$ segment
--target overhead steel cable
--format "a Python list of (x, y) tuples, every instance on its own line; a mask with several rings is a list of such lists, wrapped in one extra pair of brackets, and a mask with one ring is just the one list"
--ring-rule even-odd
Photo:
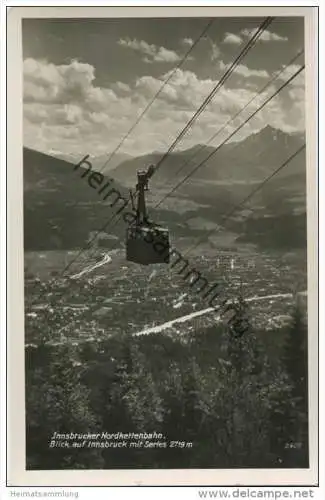
[[(190, 54), (197, 45), (208, 31), (214, 22), (214, 19), (211, 19), (197, 38), (186, 52), (178, 64), (171, 71), (169, 75), (145, 107), (131, 127), (126, 133), (121, 140), (117, 145), (101, 168), (96, 172), (102, 173), (104, 169), (115, 155), (130, 135), (140, 122), (167, 85), (176, 73), (179, 68), (184, 64)], [(111, 218), (109, 222), (111, 222), (118, 214), (114, 213)], [(78, 203), (76, 202), (71, 208), (73, 209)]]
[[(155, 166), (154, 175), (173, 150), (177, 144), (190, 128), (198, 117), (200, 115), (216, 94), (222, 87), (232, 74), (240, 62), (249, 51), (255, 44), (258, 39), (275, 18), (273, 17), (267, 17), (261, 24), (231, 65), (224, 74), (194, 114), (187, 124), (178, 135), (166, 153), (162, 157)], [(84, 251), (86, 251), (96, 238), (99, 233), (107, 229), (116, 215), (115, 213), (96, 233), (87, 245), (81, 251), (71, 263), (74, 263)], [(121, 216), (114, 221), (112, 228), (121, 220)], [(63, 271), (64, 273), (70, 266), (68, 264), (68, 268)]]
[[(139, 116), (131, 127), (123, 137), (116, 147), (109, 156), (107, 160), (104, 164), (97, 172), (101, 173), (124, 143), (129, 136), (140, 122), (156, 100), (173, 77), (178, 69), (184, 64), (193, 50), (198, 44), (202, 39), (211, 27), (215, 20), (211, 19), (204, 28), (196, 40), (191, 45), (177, 65), (171, 71), (158, 90), (143, 110)], [(117, 213), (113, 213), (107, 224), (108, 225), (116, 217)], [(88, 248), (97, 236), (101, 229), (95, 236), (94, 238), (90, 240), (85, 248)], [(62, 270), (62, 276), (66, 270), (70, 268), (70, 266), (74, 261), (74, 260), (70, 263)], [(76, 201), (70, 208), (70, 210), (74, 209), (78, 204)], [(79, 257), (80, 253), (76, 256)]]
[[(188, 165), (213, 141), (225, 130), (228, 125), (232, 122), (240, 115), (273, 83), (287, 70), (289, 66), (293, 64), (304, 52), (304, 48), (298, 51), (298, 52), (289, 62), (270, 79), (253, 97), (247, 102), (245, 106), (238, 111), (235, 115), (231, 116), (229, 120), (224, 124), (221, 127), (209, 140), (206, 144), (201, 145), (190, 158), (184, 161), (180, 168), (176, 172), (174, 177), (177, 177), (184, 168)], [(157, 208), (165, 199), (164, 197), (154, 208)]]
[[(121, 140), (110, 154), (108, 158), (104, 164), (97, 172), (102, 173), (104, 169), (115, 155), (130, 135), (140, 122), (167, 85), (176, 73), (179, 68), (184, 64), (190, 54), (197, 45), (208, 31), (214, 22), (214, 18), (208, 22), (208, 23), (198, 37), (186, 52), (178, 64), (170, 71), (169, 75), (145, 107), (131, 127), (125, 134)], [(109, 222), (111, 222), (118, 214), (114, 213), (111, 218)], [(78, 204), (77, 202), (70, 208), (74, 208)], [(106, 204), (103, 208), (106, 209)]]
[[(275, 17), (269, 17), (264, 20), (248, 42), (234, 61), (224, 74), (220, 80), (215, 86), (196, 112), (172, 144), (167, 152), (163, 156), (156, 166), (155, 172), (156, 171), (174, 148), (179, 140), (184, 135), (211, 100), (219, 89), (223, 86), (225, 82), (232, 74), (235, 68), (251, 48), (253, 47), (260, 36), (273, 21)], [(61, 277), (71, 266), (92, 244), (100, 233), (109, 227), (110, 224), (116, 216), (116, 212), (95, 234), (91, 240), (87, 244), (77, 255), (77, 256), (68, 263), (69, 264), (62, 270)], [(115, 220), (113, 227), (121, 220), (121, 216)]]
[[(274, 177), (282, 170), (296, 157), (305, 149), (306, 145), (304, 144), (297, 150), (288, 158), (274, 171), (263, 180), (256, 188), (252, 190), (248, 196), (247, 196), (238, 204), (223, 216), (225, 220), (222, 222), (224, 223), (240, 208), (256, 194), (260, 190)], [(198, 242), (187, 250), (183, 255), (183, 257), (188, 255), (192, 251), (196, 248), (208, 237), (217, 230), (220, 230), (220, 225), (218, 224), (211, 230), (207, 231), (206, 236), (201, 238)], [(61, 333), (66, 329), (67, 329), (69, 325), (64, 325), (58, 332)]]
[(162, 157), (158, 162), (155, 167), (155, 171), (157, 171), (170, 154), (175, 148), (177, 144), (184, 136), (205, 108), (211, 101), (215, 95), (220, 89), (231, 75), (240, 62), (254, 45), (258, 39), (275, 18), (273, 17), (269, 17), (264, 20), (260, 26), (230, 66), (226, 71), (222, 77), (215, 86), (186, 125), (178, 135), (171, 145), (166, 153)]
[[(229, 219), (232, 215), (248, 201), (260, 190), (275, 176), (283, 169), (297, 156), (305, 149), (306, 145), (307, 144), (303, 144), (300, 148), (293, 153), (290, 157), (260, 183), (258, 185), (254, 190), (237, 205), (228, 212), (223, 216), (225, 219), (223, 223)], [(205, 236), (200, 238), (198, 242), (187, 250), (184, 255), (187, 255), (196, 248), (212, 234), (217, 230), (220, 230), (220, 224), (217, 224), (215, 227), (205, 233)]]
[[(158, 204), (153, 207), (156, 208), (181, 186), (183, 184), (211, 158), (215, 154), (242, 128), (260, 111), (278, 94), (298, 76), (304, 68), (305, 66), (303, 65), (287, 80), (265, 101), (243, 122), (214, 150), (202, 161), (191, 170), (191, 172), (175, 185), (158, 203)], [(99, 230), (97, 234), (102, 231), (104, 231), (109, 225), (112, 219), (108, 219), (110, 220)], [(281, 70), (278, 76), (284, 72), (290, 64), (288, 63), (287, 67)], [(119, 222), (120, 218), (118, 218), (113, 225), (113, 227)], [(300, 51), (294, 59), (300, 55)], [(241, 110), (242, 112), (248, 104)], [(239, 114), (238, 112), (234, 118)], [(266, 85), (268, 85), (272, 82), (270, 82)], [(91, 256), (94, 254), (90, 254), (90, 258)], [(254, 98), (258, 97), (256, 95)], [(84, 250), (88, 249), (86, 247)], [(219, 133), (218, 131), (216, 135)]]
[[(223, 217), (225, 222), (240, 208), (246, 203), (274, 177), (283, 169), (297, 156), (302, 152), (306, 145), (304, 144), (273, 172), (268, 176), (246, 197), (238, 204), (234, 207), (227, 213)], [(243, 126), (265, 106), (284, 88), (295, 78), (299, 75), (304, 68), (304, 64), (275, 92), (256, 110), (250, 115), (238, 129)], [(221, 229), (219, 224), (212, 229), (206, 232), (204, 236), (200, 238), (198, 242), (187, 250), (183, 255), (186, 256), (196, 248), (212, 234), (216, 231)], [(238, 130), (236, 129), (228, 138), (227, 140), (235, 134)], [(206, 159), (198, 166), (202, 166)]]
[(220, 144), (203, 160), (197, 165), (181, 180), (176, 184), (172, 190), (167, 193), (164, 197), (155, 207), (156, 208), (164, 201), (192, 176), (196, 172), (226, 144), (238, 131), (242, 128), (260, 111), (288, 85), (305, 69), (305, 65), (303, 65), (287, 80), (265, 101), (242, 123), (238, 127)]

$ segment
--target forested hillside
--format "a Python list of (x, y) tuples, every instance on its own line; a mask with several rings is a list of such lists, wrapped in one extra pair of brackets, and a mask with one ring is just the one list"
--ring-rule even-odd
[[(216, 326), (185, 339), (167, 337), (159, 334), (140, 337), (114, 337), (99, 344), (85, 343), (76, 347), (66, 344), (54, 348), (48, 345), (26, 348), (27, 469), (141, 468), (210, 468), (253, 467), (258, 468), (283, 467), (308, 468), (307, 330), (304, 317), (298, 306), (293, 310), (291, 324), (282, 331), (255, 332), (251, 326), (247, 306), (243, 301), (231, 324)], [(168, 447), (129, 449), (50, 448), (49, 443), (54, 432), (61, 433), (130, 433), (161, 433)], [(184, 447), (169, 447), (171, 441), (185, 443)]]

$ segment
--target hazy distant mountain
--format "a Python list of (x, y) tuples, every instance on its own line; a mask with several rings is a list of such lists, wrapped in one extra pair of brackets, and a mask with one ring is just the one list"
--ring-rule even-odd
[[(133, 157), (125, 153), (116, 153), (110, 159), (110, 152), (102, 155), (94, 156), (90, 154), (88, 161), (90, 161), (94, 169), (102, 172), (106, 173), (114, 169), (119, 165), (125, 161), (129, 160)], [(80, 154), (66, 153), (62, 153), (58, 151), (52, 150), (50, 153), (50, 155), (55, 157), (66, 161), (70, 163), (75, 164), (79, 163), (86, 155)]]
[[(75, 170), (74, 165), (63, 160), (24, 147), (23, 154), (24, 178), (24, 215), (25, 249), (46, 249), (76, 247), (82, 245), (87, 241), (90, 232), (98, 229), (104, 225), (112, 215), (112, 211), (108, 204), (111, 200), (106, 201), (107, 205), (103, 205), (103, 195), (99, 194), (97, 189), (93, 189), (88, 183), (86, 178), (82, 178), (83, 169)], [(114, 183), (113, 187), (119, 191), (122, 195), (128, 197), (128, 193), (119, 183)]]
[[(191, 178), (202, 181), (215, 181), (224, 183), (243, 182), (249, 182), (259, 180), (279, 166), (294, 152), (302, 145), (302, 139), (295, 135), (290, 135), (268, 126), (259, 132), (250, 136), (239, 143), (224, 144), (219, 150), (211, 146), (198, 145), (184, 151), (171, 153), (166, 160), (164, 160), (155, 177), (155, 182), (159, 182), (177, 177), (184, 177), (191, 172), (194, 167), (198, 165), (210, 155), (215, 152), (197, 171)], [(151, 164), (157, 164), (163, 155), (157, 152), (147, 155), (127, 160), (110, 172), (112, 176), (126, 184), (130, 185), (134, 182), (137, 170), (145, 168)], [(305, 172), (304, 161), (300, 161), (298, 168), (300, 174)]]
[[(209, 205), (199, 210), (201, 218), (215, 221), (245, 199), (258, 184), (262, 182), (277, 169), (294, 153), (303, 145), (303, 138), (296, 135), (290, 135), (271, 127), (267, 126), (256, 134), (252, 134), (241, 142), (226, 144), (218, 150), (211, 146), (197, 145), (185, 151), (174, 152), (163, 162), (150, 182), (152, 192), (171, 192), (175, 185), (187, 178), (168, 198), (167, 203), (173, 196), (176, 200), (187, 199), (200, 205)], [(244, 211), (248, 208), (255, 211), (250, 217), (260, 218), (287, 215), (298, 216), (306, 212), (306, 168), (304, 150), (272, 179), (245, 204)], [(162, 157), (162, 153), (153, 153), (124, 162), (109, 173), (125, 185), (134, 185), (137, 170), (158, 162)], [(241, 210), (232, 217), (237, 231), (242, 219)], [(194, 175), (190, 175), (194, 168), (206, 159), (210, 155), (209, 159), (197, 169)]]
[(132, 159), (132, 156), (125, 153), (117, 153), (113, 155), (111, 159), (109, 159), (110, 155), (109, 153), (107, 154), (94, 157), (90, 156), (90, 160), (94, 168), (106, 173), (116, 168), (125, 161)]
[(54, 198), (59, 204), (63, 198), (65, 202), (72, 204), (76, 201), (83, 201), (85, 202), (94, 201), (98, 202), (98, 196), (96, 190), (90, 188), (87, 182), (81, 176), (84, 171), (82, 167), (76, 170), (75, 165), (64, 160), (24, 147), (23, 152), (24, 178), (24, 191), (29, 194), (25, 198), (25, 202), (31, 196), (41, 197), (42, 204), (48, 198)]
[[(260, 132), (249, 137), (240, 143), (223, 146), (198, 172), (172, 194), (155, 210), (154, 205), (167, 193), (203, 158), (215, 149), (209, 147), (203, 149), (200, 144), (188, 150), (172, 153), (153, 178), (150, 187), (148, 207), (152, 218), (168, 227), (174, 240), (180, 237), (199, 237), (206, 232), (207, 227), (220, 226), (220, 231), (231, 232), (237, 236), (238, 241), (254, 243), (267, 248), (292, 248), (306, 245), (306, 188), (305, 155), (301, 154), (242, 205), (243, 200), (268, 176), (274, 171), (302, 145), (302, 139), (267, 127)], [(24, 148), (24, 167), (25, 249), (76, 248), (84, 245), (91, 232), (102, 228), (112, 215), (111, 209), (102, 205), (102, 197), (74, 169), (74, 165), (61, 159)], [(108, 175), (117, 179), (114, 187), (127, 199), (129, 195), (126, 185), (135, 186), (137, 169), (143, 169), (161, 159), (161, 152), (131, 159), (123, 162)], [(115, 226), (109, 225), (109, 232), (124, 240), (126, 225), (120, 223)], [(175, 173), (184, 163), (188, 163), (176, 177)], [(196, 159), (191, 158), (196, 153)]]

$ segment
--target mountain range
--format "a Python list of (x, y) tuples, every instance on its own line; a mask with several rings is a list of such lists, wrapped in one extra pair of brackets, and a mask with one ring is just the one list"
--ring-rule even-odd
[[(132, 158), (131, 155), (124, 153), (119, 153), (112, 154), (108, 152), (108, 153), (100, 155), (95, 156), (89, 155), (89, 159), (94, 169), (102, 172), (105, 174), (111, 170), (115, 169), (122, 163)], [(50, 155), (54, 157), (65, 161), (69, 163), (76, 164), (80, 162), (82, 158), (87, 155), (72, 153), (64, 153), (55, 150), (51, 150)], [(110, 154), (113, 156), (110, 158)]]
[[(175, 238), (200, 236), (209, 227), (215, 225), (236, 235), (236, 242), (249, 242), (269, 248), (294, 247), (304, 247), (306, 243), (306, 173), (304, 152), (300, 154), (259, 190), (242, 207), (240, 203), (302, 145), (303, 141), (298, 136), (286, 134), (270, 127), (266, 128), (238, 143), (225, 144), (220, 149), (202, 145), (197, 145), (187, 150), (170, 153), (151, 180), (148, 201), (151, 218), (167, 225)], [(91, 232), (101, 228), (112, 215), (111, 207), (102, 205), (102, 197), (81, 177), (82, 169), (74, 170), (74, 164), (24, 147), (24, 207), (25, 249), (75, 248), (85, 244)], [(160, 152), (127, 159), (109, 170), (109, 177), (115, 179), (114, 187), (126, 198), (130, 197), (128, 189), (135, 186), (137, 170), (146, 168), (151, 164), (156, 164), (162, 157)], [(108, 231), (124, 240), (126, 225), (118, 224)], [(190, 177), (156, 209), (155, 204), (168, 194), (186, 176)], [(209, 159), (191, 176), (192, 169), (200, 164), (210, 154)], [(236, 205), (238, 209), (226, 220), (224, 215), (231, 212)], [(95, 163), (90, 159), (95, 170)]]
[[(199, 169), (193, 175), (194, 180), (215, 181), (227, 184), (235, 182), (249, 182), (261, 180), (261, 176), (271, 172), (296, 150), (302, 145), (301, 136), (287, 134), (268, 125), (267, 127), (239, 142), (225, 143), (221, 148), (202, 144), (197, 145), (187, 150), (172, 153), (164, 160), (155, 177), (159, 183), (161, 179), (169, 179), (186, 176), (192, 172), (193, 168), (202, 163)], [(126, 184), (134, 182), (136, 170), (145, 168), (151, 164), (156, 165), (162, 156), (160, 152), (126, 160), (110, 171), (110, 175)], [(296, 166), (294, 173), (305, 174), (305, 163), (303, 159)]]

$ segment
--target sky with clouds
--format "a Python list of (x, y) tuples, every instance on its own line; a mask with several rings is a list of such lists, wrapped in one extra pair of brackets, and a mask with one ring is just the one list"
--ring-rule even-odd
[[(24, 145), (40, 151), (80, 155), (89, 154), (93, 156), (108, 154), (114, 149), (156, 94), (165, 80), (174, 72), (167, 84), (123, 145), (121, 151), (135, 156), (153, 151), (165, 151), (190, 119), (262, 22), (260, 18), (217, 18), (183, 63), (183, 57), (208, 24), (209, 19), (199, 18), (164, 19), (23, 19), (24, 125)], [(205, 143), (263, 87), (280, 70), (304, 47), (304, 33), (303, 18), (276, 18), (249, 52), (179, 144), (181, 150), (199, 143)], [(269, 124), (288, 133), (304, 133), (304, 71), (233, 138), (239, 141)], [(230, 123), (218, 138), (216, 145), (224, 138), (271, 94), (304, 62), (301, 55), (268, 89), (255, 100), (242, 116)]]

